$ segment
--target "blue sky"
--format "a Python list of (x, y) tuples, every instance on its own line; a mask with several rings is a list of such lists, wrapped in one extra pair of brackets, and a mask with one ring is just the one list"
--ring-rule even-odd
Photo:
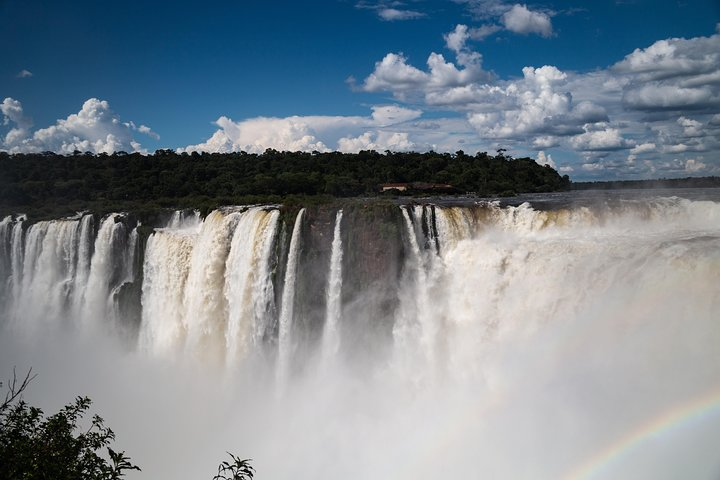
[(720, 4), (715, 0), (692, 1), (608, 0), (516, 3), (502, 0), (383, 1), (363, 0), (301, 2), (237, 1), (78, 1), (0, 0), (0, 47), (1, 151), (153, 151), (158, 148), (216, 151), (311, 150), (382, 150), (493, 151), (502, 146), (517, 156), (529, 156), (552, 165), (576, 179), (649, 178), (720, 174)]

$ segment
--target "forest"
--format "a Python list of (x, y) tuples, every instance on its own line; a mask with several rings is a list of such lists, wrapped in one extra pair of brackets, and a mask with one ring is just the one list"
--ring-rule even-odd
[[(98, 213), (121, 210), (144, 210), (162, 208), (195, 208), (206, 211), (221, 205), (260, 203), (327, 202), (337, 198), (364, 197), (399, 194), (398, 190), (382, 193), (381, 185), (389, 183), (442, 184), (445, 191), (480, 196), (509, 196), (519, 193), (567, 190), (571, 186), (567, 175), (561, 176), (549, 166), (542, 166), (529, 158), (513, 158), (500, 149), (495, 156), (484, 152), (469, 156), (460, 150), (454, 154), (433, 152), (419, 153), (362, 151), (356, 154), (334, 152), (324, 153), (284, 152), (268, 149), (262, 154), (238, 153), (177, 153), (171, 150), (158, 150), (152, 155), (118, 152), (110, 155), (76, 152), (70, 156), (47, 152), (32, 154), (10, 154), (0, 151), (0, 214), (24, 212), (35, 218), (47, 218), (89, 209)], [(428, 188), (418, 190), (410, 188), (402, 194), (417, 195), (432, 193)]]

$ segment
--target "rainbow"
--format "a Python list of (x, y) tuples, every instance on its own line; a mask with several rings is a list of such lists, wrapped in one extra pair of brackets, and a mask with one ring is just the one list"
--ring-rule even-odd
[(607, 468), (627, 455), (634, 449), (650, 439), (661, 435), (670, 433), (684, 425), (715, 415), (720, 415), (720, 388), (697, 398), (668, 410), (644, 424), (597, 454), (562, 478), (566, 480), (590, 480)]

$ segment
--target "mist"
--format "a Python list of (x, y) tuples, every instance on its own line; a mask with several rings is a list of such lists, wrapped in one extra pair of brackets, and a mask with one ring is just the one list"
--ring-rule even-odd
[[(81, 252), (83, 234), (94, 245), (91, 265), (80, 268), (79, 256), (31, 254), (25, 245), (21, 282), (12, 276), (11, 229), (19, 220), (6, 220), (4, 313), (0, 347), (1, 375), (32, 368), (38, 375), (25, 397), (51, 414), (79, 394), (93, 398), (93, 408), (117, 434), (116, 445), (144, 470), (127, 478), (188, 479), (211, 478), (227, 451), (252, 460), (259, 478), (366, 479), (370, 478), (621, 479), (717, 479), (720, 473), (716, 447), (720, 442), (720, 323), (720, 204), (664, 197), (595, 208), (581, 207), (539, 211), (529, 206), (398, 207), (369, 221), (353, 210), (279, 215), (274, 207), (218, 211), (201, 222), (195, 215), (150, 235), (142, 261), (133, 260), (133, 224), (100, 222), (96, 234), (80, 233), (82, 219), (75, 220), (78, 234), (63, 236)], [(96, 301), (100, 292), (116, 300), (123, 285), (140, 282), (137, 270), (117, 268), (99, 285), (91, 285), (100, 273), (98, 255), (114, 255), (112, 265), (142, 264), (141, 315), (135, 334), (117, 303)], [(43, 285), (54, 285), (58, 278), (75, 281), (64, 297), (29, 295)], [(287, 264), (294, 238), (297, 245), (292, 313), (288, 313)], [(325, 317), (332, 317), (333, 340), (328, 347)], [(45, 224), (44, 245), (59, 245)], [(98, 248), (104, 227), (114, 235), (105, 235), (109, 248)], [(287, 321), (284, 342), (280, 340), (281, 320)], [(327, 309), (327, 298), (342, 299)]]

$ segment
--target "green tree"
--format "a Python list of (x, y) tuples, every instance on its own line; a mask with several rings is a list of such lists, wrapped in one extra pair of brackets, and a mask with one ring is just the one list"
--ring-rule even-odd
[[(122, 478), (127, 470), (141, 470), (122, 452), (116, 452), (109, 446), (115, 439), (114, 431), (104, 425), (103, 419), (95, 414), (89, 422), (83, 420), (91, 405), (91, 400), (86, 397), (77, 397), (74, 402), (65, 406), (56, 414), (46, 417), (41, 409), (28, 405), (23, 399), (22, 394), (34, 378), (29, 371), (21, 381), (14, 373), (4, 400), (0, 407), (0, 479), (46, 480), (116, 480)], [(107, 449), (107, 457), (100, 455)]]

